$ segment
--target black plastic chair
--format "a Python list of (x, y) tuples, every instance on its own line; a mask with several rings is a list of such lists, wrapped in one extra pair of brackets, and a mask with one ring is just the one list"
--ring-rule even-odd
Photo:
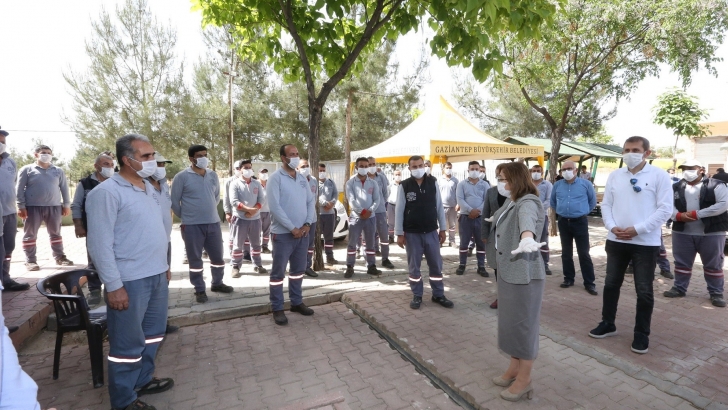
[[(38, 291), (52, 301), (55, 309), (57, 326), (57, 333), (54, 357), (53, 372), (53, 380), (58, 378), (60, 358), (63, 334), (71, 331), (86, 330), (89, 346), (93, 384), (96, 389), (104, 385), (103, 352), (103, 334), (107, 327), (107, 321), (106, 306), (90, 310), (79, 282), (80, 277), (95, 278), (99, 275), (95, 271), (83, 269), (63, 272), (48, 277), (38, 282), (37, 287)], [(65, 293), (61, 286), (65, 286)]]

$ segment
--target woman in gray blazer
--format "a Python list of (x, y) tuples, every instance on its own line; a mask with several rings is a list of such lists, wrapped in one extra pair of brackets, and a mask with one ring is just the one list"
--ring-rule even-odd
[(495, 267), (498, 271), (498, 341), (499, 349), (511, 356), (510, 366), (502, 375), (494, 378), (493, 382), (497, 385), (509, 388), (500, 393), (504, 400), (517, 401), (526, 396), (530, 399), (533, 393), (531, 382), (531, 370), (538, 353), (539, 341), (539, 324), (542, 298), (544, 289), (545, 269), (539, 250), (542, 245), (535, 240), (542, 231), (544, 222), (544, 212), (536, 189), (532, 182), (528, 169), (521, 163), (508, 163), (503, 165), (497, 178), (502, 191), (509, 196), (504, 205), (492, 215), (489, 240), (495, 247)]

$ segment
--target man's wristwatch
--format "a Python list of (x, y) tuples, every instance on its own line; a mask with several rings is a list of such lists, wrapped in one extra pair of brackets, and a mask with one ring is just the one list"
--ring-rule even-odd
[(311, 224), (309, 223), (304, 223), (303, 226), (310, 227)]

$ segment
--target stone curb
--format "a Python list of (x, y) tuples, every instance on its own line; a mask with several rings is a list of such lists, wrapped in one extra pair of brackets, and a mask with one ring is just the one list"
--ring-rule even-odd
[(419, 371), (423, 373), (437, 386), (443, 389), (454, 402), (467, 409), (487, 410), (487, 408), (480, 406), (476, 401), (472, 395), (460, 389), (454, 381), (448, 377), (439, 373), (434, 365), (426, 360), (418, 353), (411, 349), (408, 344), (401, 344), (396, 334), (390, 331), (365, 310), (361, 309), (359, 305), (344, 294), (340, 300), (344, 304), (356, 314), (374, 330), (389, 342), (392, 347), (399, 351), (403, 358), (413, 363)]

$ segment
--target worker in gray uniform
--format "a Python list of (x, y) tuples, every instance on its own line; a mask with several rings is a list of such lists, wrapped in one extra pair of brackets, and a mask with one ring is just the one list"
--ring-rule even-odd
[(548, 211), (550, 207), (550, 199), (553, 187), (552, 183), (543, 178), (543, 169), (540, 164), (536, 164), (530, 169), (533, 182), (539, 192), (539, 196), (545, 213), (543, 229), (540, 241), (546, 244), (541, 247), (540, 251), (544, 262), (546, 275), (553, 275), (549, 268), (550, 252), (548, 244), (548, 228), (549, 222)]
[(88, 244), (90, 253), (106, 291), (109, 348), (108, 359), (109, 396), (112, 409), (147, 409), (154, 408), (139, 400), (140, 396), (165, 392), (173, 387), (174, 379), (154, 377), (156, 352), (164, 338), (168, 311), (168, 285), (170, 273), (167, 255), (169, 235), (164, 225), (161, 196), (146, 179), (154, 174), (158, 168), (154, 156), (154, 148), (146, 137), (138, 134), (129, 134), (115, 141), (120, 170), (90, 192), (87, 198), (88, 208)]
[(336, 210), (335, 206), (338, 200), (338, 191), (334, 182), (327, 175), (325, 163), (319, 163), (318, 184), (318, 198), (320, 210), (320, 217), (322, 234), (324, 239), (324, 248), (326, 256), (326, 265), (335, 265), (339, 263), (334, 257), (333, 251), (334, 245), (334, 240), (333, 236), (336, 225)]
[(429, 269), (429, 281), (433, 296), (431, 301), (447, 308), (452, 308), (455, 304), (445, 297), (442, 273), (442, 258), (440, 252), (440, 246), (446, 239), (446, 223), (443, 206), (436, 179), (426, 176), (423, 158), (419, 156), (411, 156), (408, 161), (409, 169), (412, 176), (401, 183), (398, 194), (395, 222), (395, 230), (398, 246), (406, 249), (408, 264), (410, 286), (413, 293), (413, 299), (410, 304), (411, 309), (419, 309), (422, 303), (423, 289), (420, 266), (424, 255)]
[(470, 161), (468, 165), (468, 178), (458, 183), (456, 195), (459, 209), (459, 218), (458, 220), (460, 241), (459, 250), (460, 254), (459, 265), (455, 273), (463, 276), (468, 256), (468, 244), (470, 240), (474, 241), (477, 253), (477, 262), (478, 268), (477, 273), (483, 276), (487, 276), (487, 272), (485, 266), (485, 247), (481, 237), (481, 215), (486, 196), (486, 191), (490, 188), (488, 184), (480, 178), (480, 164), (476, 161)]
[[(145, 179), (152, 185), (160, 199), (160, 206), (163, 223), (168, 240), (168, 244), (166, 256), (169, 267), (168, 271), (168, 275), (171, 279), (171, 236), (173, 221), (171, 207), (171, 198), (170, 187), (167, 181), (166, 175), (166, 164), (173, 163), (158, 152), (155, 152), (154, 157), (157, 167), (153, 174)], [(165, 334), (175, 333), (180, 327), (167, 323)]]
[(49, 234), (52, 253), (57, 265), (64, 266), (74, 265), (72, 261), (68, 260), (64, 253), (61, 232), (62, 217), (70, 214), (70, 199), (66, 176), (62, 169), (55, 166), (51, 163), (53, 155), (50, 146), (40, 145), (34, 149), (36, 162), (22, 167), (18, 174), (17, 190), (18, 216), (24, 220), (24, 233), (22, 243), (26, 258), (26, 270), (31, 271), (36, 271), (40, 269), (37, 263), (36, 250), (36, 243), (37, 233), (41, 223), (45, 223)]
[[(312, 269), (312, 262), (315, 250), (316, 230), (316, 225), (317, 219), (315, 211), (314, 216), (310, 228), (311, 233), (308, 237), (307, 263), (306, 267), (305, 274), (311, 277), (318, 277), (318, 273)], [(318, 180), (310, 175), (310, 165), (307, 159), (300, 159), (298, 167), (298, 172), (305, 177), (312, 195), (317, 201), (318, 195)]]
[(398, 193), (400, 183), (402, 179), (401, 172), (400, 170), (395, 170), (393, 173), (393, 180), (388, 188), (387, 207), (387, 220), (389, 239), (390, 244), (394, 242), (394, 229), (395, 217), (396, 201)]
[(271, 221), (270, 211), (268, 203), (266, 190), (268, 177), (268, 170), (264, 168), (259, 171), (258, 179), (266, 196), (263, 206), (259, 212), (261, 218), (262, 240), (262, 245), (261, 249), (263, 254), (270, 254), (269, 243), (270, 239)]
[(269, 293), (274, 322), (278, 325), (286, 325), (288, 321), (283, 310), (284, 305), (283, 284), (287, 265), (289, 265), (288, 285), (291, 305), (290, 311), (307, 316), (313, 315), (314, 311), (305, 305), (302, 298), (302, 282), (306, 266), (306, 258), (308, 246), (308, 236), (313, 234), (310, 229), (315, 213), (315, 198), (312, 194), (307, 179), (297, 171), (300, 159), (297, 148), (291, 144), (286, 144), (280, 147), (279, 155), (283, 166), (271, 175), (267, 185), (267, 195), (271, 216), (271, 228), (273, 244), (272, 255), (273, 261), (269, 282)]
[(220, 187), (217, 174), (211, 170), (206, 168), (209, 162), (207, 156), (207, 148), (202, 145), (192, 145), (188, 150), (188, 155), (191, 166), (181, 171), (174, 177), (171, 191), (172, 201), (172, 210), (182, 221), (181, 228), (189, 264), (190, 281), (194, 287), (195, 296), (198, 303), (204, 303), (208, 300), (203, 272), (202, 252), (204, 248), (209, 253), (212, 278), (211, 292), (232, 293), (234, 288), (223, 283), (223, 279), (225, 264), (223, 257), (223, 244), (217, 205), (220, 200)]
[(233, 212), (230, 195), (230, 187), (232, 183), (240, 177), (241, 171), (241, 165), (242, 159), (234, 162), (234, 174), (225, 183), (223, 193), (223, 208), (226, 220), (228, 222), (229, 230), (229, 250), (232, 256), (233, 243), (235, 235), (235, 231), (236, 227), (231, 223)]
[(375, 220), (375, 212), (378, 208), (380, 201), (384, 200), (381, 196), (381, 191), (376, 181), (368, 177), (369, 162), (367, 158), (361, 157), (355, 161), (357, 174), (348, 180), (345, 185), (345, 194), (350, 207), (349, 224), (349, 237), (347, 251), (347, 267), (344, 278), (351, 278), (354, 273), (353, 269), (356, 257), (356, 247), (358, 238), (364, 233), (364, 239), (366, 251), (367, 274), (380, 276), (381, 272), (376, 268), (375, 261), (374, 239), (376, 227)]
[(19, 283), (10, 277), (10, 268), (11, 256), (15, 248), (15, 241), (17, 230), (17, 215), (16, 206), (17, 198), (16, 194), (17, 172), (18, 171), (16, 162), (12, 159), (6, 151), (6, 139), (9, 135), (8, 131), (0, 129), (0, 203), (2, 207), (0, 214), (2, 218), (3, 232), (3, 248), (2, 285), (5, 291), (23, 291), (29, 289), (29, 284), (25, 283)]
[[(97, 155), (94, 165), (95, 171), (88, 176), (80, 180), (77, 186), (71, 206), (71, 210), (75, 231), (76, 238), (85, 238), (88, 230), (86, 205), (87, 194), (101, 183), (114, 175), (114, 161), (112, 157), (104, 154)], [(90, 306), (94, 306), (99, 304), (101, 300), (101, 280), (97, 277), (89, 278), (88, 287), (90, 295), (87, 301)], [(86, 269), (96, 270), (88, 250), (88, 242), (86, 243), (88, 264)]]
[(381, 243), (381, 266), (388, 269), (394, 269), (395, 267), (389, 259), (389, 236), (387, 222), (387, 218), (386, 199), (388, 195), (389, 183), (388, 179), (383, 172), (378, 171), (376, 159), (370, 156), (368, 158), (368, 177), (376, 181), (380, 190), (380, 197), (375, 214), (375, 219), (376, 231), (374, 249), (375, 247), (375, 257)]
[(443, 174), (438, 180), (438, 184), (441, 198), (443, 203), (445, 216), (447, 224), (449, 244), (450, 247), (455, 247), (455, 237), (457, 217), (457, 188), (459, 181), (456, 177), (452, 176), (452, 162), (446, 162), (443, 166)]
[(253, 263), (255, 264), (254, 271), (261, 274), (268, 273), (262, 265), (261, 256), (261, 222), (259, 212), (265, 201), (265, 197), (261, 183), (252, 177), (254, 173), (251, 160), (242, 160), (241, 165), (241, 177), (234, 181), (230, 187), (229, 195), (234, 213), (230, 223), (236, 226), (231, 260), (233, 277), (237, 278), (241, 276), (240, 269), (243, 257), (244, 244), (250, 245), (250, 251)]

